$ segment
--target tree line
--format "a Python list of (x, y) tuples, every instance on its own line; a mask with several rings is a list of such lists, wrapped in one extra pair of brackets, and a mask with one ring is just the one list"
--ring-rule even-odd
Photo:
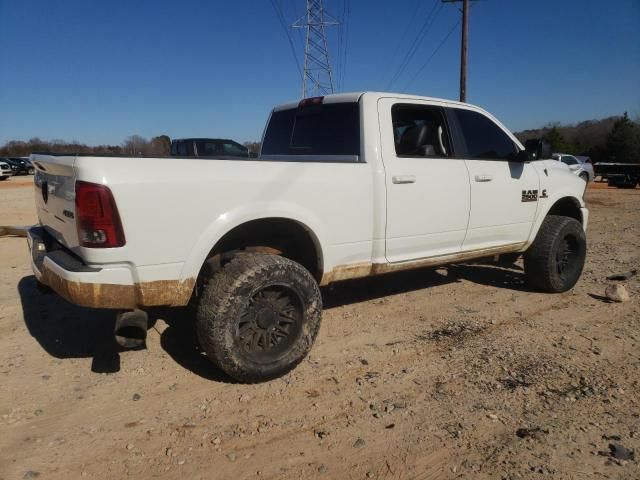
[[(625, 111), (624, 116), (614, 116), (598, 120), (589, 120), (571, 125), (564, 125), (553, 123), (541, 128), (517, 132), (516, 136), (523, 142), (531, 138), (542, 138), (550, 142), (554, 152), (590, 156), (593, 162), (611, 162), (640, 163), (640, 121), (631, 120)], [(119, 145), (104, 145), (90, 146), (75, 141), (71, 142), (60, 140), (48, 141), (35, 137), (27, 141), (10, 140), (0, 147), (0, 156), (27, 156), (34, 152), (102, 154), (110, 155), (135, 155), (167, 156), (170, 152), (170, 136), (160, 135), (147, 139), (138, 135), (130, 135)], [(251, 152), (259, 152), (260, 142), (243, 142)]]
[[(153, 136), (150, 140), (138, 135), (130, 135), (119, 145), (103, 145), (91, 146), (75, 141), (69, 142), (59, 139), (48, 141), (35, 137), (26, 141), (12, 140), (5, 143), (0, 149), (0, 157), (18, 157), (27, 156), (34, 152), (65, 153), (75, 154), (77, 153), (103, 155), (158, 156), (166, 156), (170, 155), (171, 139), (166, 135)], [(244, 146), (254, 153), (260, 150), (260, 142), (244, 142)]]
[(26, 141), (12, 140), (5, 143), (0, 149), (0, 156), (27, 156), (35, 152), (64, 153), (77, 154), (75, 153), (110, 155), (142, 155), (167, 156), (170, 152), (170, 139), (167, 135), (153, 136), (150, 140), (138, 135), (130, 135), (119, 145), (103, 145), (91, 146), (75, 141), (69, 142), (57, 139), (48, 141), (35, 137)]
[(594, 163), (601, 162), (640, 163), (640, 122), (636, 120), (631, 120), (626, 112), (621, 116), (613, 116), (598, 120), (590, 120), (571, 125), (562, 125), (558, 123), (553, 123), (539, 129), (532, 129), (516, 133), (517, 138), (522, 142), (532, 138), (542, 138), (550, 142), (554, 152), (585, 156), (589, 156)]

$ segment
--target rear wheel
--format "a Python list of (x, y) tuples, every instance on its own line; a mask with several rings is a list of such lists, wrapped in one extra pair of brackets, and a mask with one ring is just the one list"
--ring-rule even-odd
[(534, 242), (524, 255), (524, 265), (527, 282), (533, 287), (542, 291), (554, 293), (564, 292), (572, 288), (577, 282), (582, 272), (586, 255), (586, 237), (581, 224), (573, 218), (553, 215), (549, 215), (544, 220)]
[(211, 360), (226, 373), (238, 381), (250, 383), (267, 380), (283, 375), (299, 364), (311, 349), (319, 330), (322, 310), (322, 301), (317, 283), (306, 269), (294, 261), (274, 255), (260, 254), (239, 254), (210, 278), (204, 287), (197, 308), (197, 331), (201, 346)]

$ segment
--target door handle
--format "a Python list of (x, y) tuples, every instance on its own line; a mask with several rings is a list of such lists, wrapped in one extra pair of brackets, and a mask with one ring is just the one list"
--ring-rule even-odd
[(417, 178), (413, 175), (401, 175), (399, 176), (393, 176), (392, 179), (392, 183), (397, 184), (406, 184), (415, 183)]
[(493, 177), (490, 175), (475, 175), (475, 181), (478, 182), (489, 182), (493, 180)]

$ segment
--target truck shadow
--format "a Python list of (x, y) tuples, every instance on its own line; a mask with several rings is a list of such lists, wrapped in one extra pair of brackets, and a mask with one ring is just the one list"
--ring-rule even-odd
[(382, 275), (344, 281), (323, 288), (323, 303), (325, 309), (356, 303), (427, 288), (431, 288), (458, 282), (464, 280), (477, 284), (517, 291), (533, 291), (525, 285), (523, 269), (517, 265), (500, 265), (493, 263), (473, 263), (471, 264), (454, 264), (435, 269), (433, 267), (390, 273)]
[[(59, 359), (76, 358), (92, 358), (91, 371), (97, 373), (114, 373), (120, 370), (120, 348), (114, 343), (113, 334), (116, 310), (94, 309), (74, 306), (55, 294), (44, 294), (39, 291), (34, 275), (20, 279), (18, 287), (26, 326), (29, 332), (49, 355)], [(430, 268), (391, 273), (379, 276), (345, 281), (321, 289), (325, 309), (368, 301), (392, 295), (450, 284), (464, 280), (483, 285), (519, 291), (528, 291), (521, 268), (515, 265), (507, 267), (490, 264), (451, 265), (437, 269)], [(155, 308), (149, 310), (149, 329), (156, 328), (160, 336), (160, 346), (180, 366), (205, 379), (225, 383), (235, 382), (210, 362), (199, 346), (195, 331), (193, 310), (186, 308)], [(158, 328), (160, 318), (167, 326), (163, 329)]]
[(113, 333), (115, 312), (111, 310), (83, 308), (69, 303), (56, 294), (44, 294), (39, 291), (35, 277), (29, 276), (21, 279), (18, 285), (18, 291), (21, 301), (25, 324), (29, 332), (49, 355), (59, 359), (76, 358), (93, 358), (91, 370), (97, 373), (113, 373), (120, 370), (120, 358), (113, 341)]
[(167, 326), (160, 334), (160, 344), (164, 351), (180, 366), (205, 379), (225, 383), (236, 383), (234, 379), (228, 376), (212, 363), (201, 348), (197, 339), (194, 320), (195, 312), (189, 307), (181, 308), (155, 308), (148, 311), (150, 328), (156, 326), (159, 319), (163, 320)]
[[(93, 309), (74, 305), (55, 294), (44, 294), (39, 291), (35, 277), (29, 276), (21, 279), (18, 286), (25, 324), (30, 334), (50, 356), (60, 359), (81, 358), (92, 358), (91, 371), (95, 373), (115, 373), (120, 371), (120, 354), (123, 350), (115, 343), (113, 333), (117, 310)], [(160, 335), (160, 342), (163, 349), (182, 367), (206, 379), (228, 383), (233, 381), (209, 361), (199, 347), (196, 339), (193, 319), (186, 308), (149, 309), (149, 329), (153, 328), (160, 318), (164, 320), (168, 326)]]

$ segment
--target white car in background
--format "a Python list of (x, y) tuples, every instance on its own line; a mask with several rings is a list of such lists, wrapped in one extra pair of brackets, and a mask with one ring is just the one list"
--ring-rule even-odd
[(553, 159), (560, 161), (568, 165), (571, 171), (587, 182), (593, 181), (595, 177), (594, 169), (590, 157), (580, 156), (574, 156), (569, 154), (559, 153), (554, 153), (552, 156)]
[(0, 161), (0, 181), (4, 181), (11, 177), (13, 175), (13, 171), (8, 163)]

